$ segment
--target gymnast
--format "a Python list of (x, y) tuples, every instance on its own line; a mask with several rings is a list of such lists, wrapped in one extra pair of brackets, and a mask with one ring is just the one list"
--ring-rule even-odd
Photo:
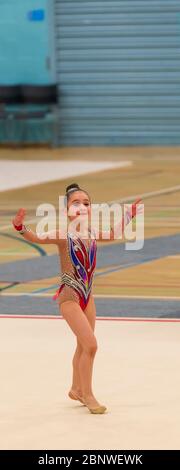
[[(102, 414), (106, 412), (107, 408), (98, 401), (95, 396), (92, 389), (92, 378), (94, 361), (97, 349), (97, 340), (94, 333), (95, 328), (96, 312), (95, 304), (92, 292), (92, 287), (93, 277), (96, 265), (96, 260), (97, 242), (96, 231), (91, 225), (91, 199), (86, 190), (80, 188), (78, 184), (74, 183), (67, 187), (65, 196), (68, 226), (66, 236), (58, 229), (53, 232), (46, 232), (43, 237), (39, 236), (23, 223), (27, 211), (23, 208), (19, 209), (12, 222), (15, 229), (26, 239), (34, 243), (47, 244), (57, 244), (61, 266), (61, 282), (59, 287), (53, 298), (58, 301), (60, 312), (76, 337), (77, 345), (72, 361), (73, 369), (72, 385), (68, 394), (71, 399), (78, 400), (87, 407), (92, 414)], [(123, 234), (126, 225), (139, 213), (141, 212), (140, 207), (141, 201), (139, 198), (132, 206), (132, 210), (124, 215), (119, 223)], [(115, 239), (115, 228), (111, 227), (109, 239), (111, 241)], [(104, 239), (103, 232), (99, 230), (99, 241), (109, 241)], [(76, 224), (76, 230), (73, 230), (73, 222), (79, 221)]]

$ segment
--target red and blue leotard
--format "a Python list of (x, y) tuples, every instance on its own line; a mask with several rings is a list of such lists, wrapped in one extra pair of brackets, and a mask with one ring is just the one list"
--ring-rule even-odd
[(96, 264), (96, 257), (97, 245), (95, 236), (91, 232), (90, 236), (89, 243), (84, 239), (68, 233), (67, 238), (62, 241), (60, 250), (61, 268), (62, 273), (60, 286), (53, 298), (55, 300), (58, 298), (60, 306), (63, 301), (71, 300), (76, 301), (84, 311), (88, 303), (92, 287), (93, 276)]

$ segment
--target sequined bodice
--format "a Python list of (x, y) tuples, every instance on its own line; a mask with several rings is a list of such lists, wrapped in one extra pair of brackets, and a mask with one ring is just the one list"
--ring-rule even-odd
[(89, 242), (83, 238), (71, 236), (71, 234), (68, 234), (67, 239), (64, 241), (61, 253), (61, 268), (62, 270), (61, 283), (72, 287), (87, 299), (91, 290), (94, 270), (96, 265), (96, 256), (97, 246), (95, 238), (90, 238)]

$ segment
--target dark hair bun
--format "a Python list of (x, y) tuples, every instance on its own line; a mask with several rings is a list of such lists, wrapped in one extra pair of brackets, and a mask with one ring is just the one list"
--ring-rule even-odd
[(66, 187), (66, 194), (71, 191), (78, 190), (80, 190), (80, 188), (78, 184), (74, 183), (72, 183), (72, 184)]

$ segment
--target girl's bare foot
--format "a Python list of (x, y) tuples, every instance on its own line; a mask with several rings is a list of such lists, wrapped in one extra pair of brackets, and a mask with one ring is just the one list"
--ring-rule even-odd
[(69, 397), (74, 400), (77, 400), (84, 404), (84, 402), (81, 395), (81, 392), (74, 390), (71, 389), (68, 394)]
[(103, 405), (102, 405), (97, 401), (93, 395), (88, 397), (83, 397), (83, 401), (84, 403), (87, 407), (91, 413), (96, 414), (102, 414), (108, 409)]

